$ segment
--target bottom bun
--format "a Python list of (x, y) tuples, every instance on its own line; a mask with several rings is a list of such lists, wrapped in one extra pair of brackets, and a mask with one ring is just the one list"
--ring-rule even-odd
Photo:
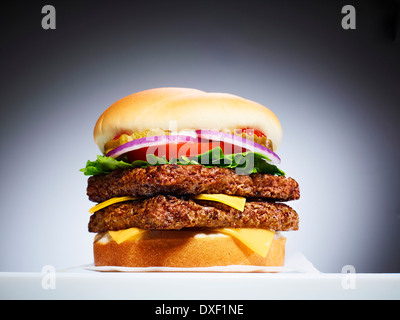
[(94, 260), (95, 266), (153, 267), (207, 267), (216, 266), (239, 265), (272, 266), (283, 266), (284, 264), (286, 238), (276, 232), (269, 251), (265, 258), (255, 253), (239, 241), (231, 237), (218, 233), (208, 233), (189, 231), (148, 231), (137, 238), (133, 240), (128, 240), (118, 244), (106, 233), (97, 235), (94, 242)]

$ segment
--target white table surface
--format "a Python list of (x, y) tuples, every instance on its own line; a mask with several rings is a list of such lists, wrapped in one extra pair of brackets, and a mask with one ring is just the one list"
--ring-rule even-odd
[(164, 273), (158, 272), (136, 273), (82, 271), (80, 272), (29, 273), (6, 272), (0, 273), (0, 299), (7, 299), (149, 299), (210, 300), (223, 299), (227, 300), (268, 299), (400, 299), (400, 274), (337, 274), (315, 273), (202, 273), (172, 272)]

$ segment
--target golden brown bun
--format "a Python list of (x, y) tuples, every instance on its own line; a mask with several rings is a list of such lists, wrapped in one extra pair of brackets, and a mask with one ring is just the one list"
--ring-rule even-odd
[[(180, 88), (156, 88), (135, 93), (119, 100), (110, 106), (99, 118), (94, 128), (94, 139), (100, 150), (104, 153), (104, 144), (122, 133), (130, 133), (152, 129), (159, 129), (177, 131), (188, 129), (217, 129), (215, 130), (249, 128), (261, 130), (272, 141), (274, 150), (278, 148), (282, 135), (281, 126), (278, 119), (273, 112), (260, 104), (234, 95), (221, 93), (207, 93), (196, 89)], [(176, 121), (176, 124), (170, 125), (170, 121)]]
[(94, 258), (95, 266), (152, 267), (202, 267), (236, 265), (277, 266), (284, 266), (285, 246), (286, 238), (279, 234), (276, 234), (266, 258), (261, 257), (240, 242), (231, 237), (219, 234), (198, 235), (198, 232), (188, 231), (151, 231), (146, 233), (141, 237), (136, 240), (130, 240), (117, 244), (114, 240), (100, 241), (94, 241)]

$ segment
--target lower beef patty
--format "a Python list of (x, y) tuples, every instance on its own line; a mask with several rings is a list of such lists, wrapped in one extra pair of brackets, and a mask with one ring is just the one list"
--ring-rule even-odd
[(218, 202), (193, 200), (189, 198), (159, 195), (154, 197), (142, 200), (132, 201), (114, 204), (96, 212), (91, 216), (89, 224), (89, 231), (97, 233), (114, 230), (119, 230), (134, 227), (146, 229), (169, 230), (178, 230), (184, 228), (221, 228), (225, 227), (238, 228), (262, 228), (277, 231), (283, 231), (298, 230), (299, 219), (297, 213), (290, 207), (282, 203), (273, 203), (262, 201), (247, 201), (243, 212)]
[(114, 170), (110, 174), (104, 175), (93, 176), (88, 179), (87, 194), (90, 200), (96, 202), (101, 202), (113, 197), (128, 196), (138, 196), (151, 197), (158, 194), (171, 195), (188, 195), (206, 193), (221, 193), (231, 195), (241, 196), (249, 198), (262, 198), (277, 201), (286, 201), (299, 199), (300, 195), (298, 183), (294, 179), (287, 177), (265, 174), (237, 175), (234, 169), (221, 168), (217, 167), (207, 168), (201, 165), (172, 165), (165, 165), (149, 166), (145, 168), (139, 168), (123, 170)]

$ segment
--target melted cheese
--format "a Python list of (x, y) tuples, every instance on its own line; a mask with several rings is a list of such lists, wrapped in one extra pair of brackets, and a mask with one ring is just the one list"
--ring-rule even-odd
[(119, 244), (127, 240), (133, 240), (139, 236), (141, 234), (147, 231), (147, 230), (136, 228), (128, 228), (130, 229), (126, 229), (117, 231), (108, 231), (108, 233), (114, 241), (115, 241)]
[(93, 213), (110, 205), (121, 202), (126, 201), (135, 200), (138, 198), (131, 196), (126, 196), (122, 197), (116, 197), (112, 198), (100, 203), (93, 207), (88, 211), (91, 213)]
[[(219, 229), (214, 229), (212, 230), (232, 237), (238, 240), (245, 245), (250, 249), (262, 257), (266, 257), (268, 253), (274, 237), (274, 231), (262, 229), (240, 228), (237, 229), (233, 228), (223, 228)], [(113, 240), (120, 244), (125, 241), (130, 240), (134, 240), (138, 238), (138, 236), (148, 231), (143, 229), (135, 228), (126, 229), (117, 231), (108, 231), (108, 233)]]
[(223, 228), (215, 230), (227, 235), (231, 236), (237, 239), (253, 251), (262, 257), (266, 257), (270, 248), (272, 241), (274, 237), (274, 231), (263, 229), (239, 228)]
[[(234, 208), (238, 210), (243, 211), (246, 203), (246, 198), (237, 196), (232, 196), (221, 194), (201, 194), (192, 197), (195, 199), (202, 200), (207, 200), (219, 202), (223, 203)], [(138, 198), (131, 196), (125, 196), (123, 197), (117, 197), (109, 199), (103, 202), (98, 204), (90, 209), (88, 212), (93, 213), (110, 205), (120, 202), (128, 201), (132, 200), (136, 200)]]
[(227, 205), (232, 207), (240, 211), (244, 211), (245, 204), (246, 202), (246, 198), (237, 196), (231, 196), (223, 194), (201, 194), (193, 196), (194, 199), (201, 200), (208, 200), (213, 201), (220, 202)]

